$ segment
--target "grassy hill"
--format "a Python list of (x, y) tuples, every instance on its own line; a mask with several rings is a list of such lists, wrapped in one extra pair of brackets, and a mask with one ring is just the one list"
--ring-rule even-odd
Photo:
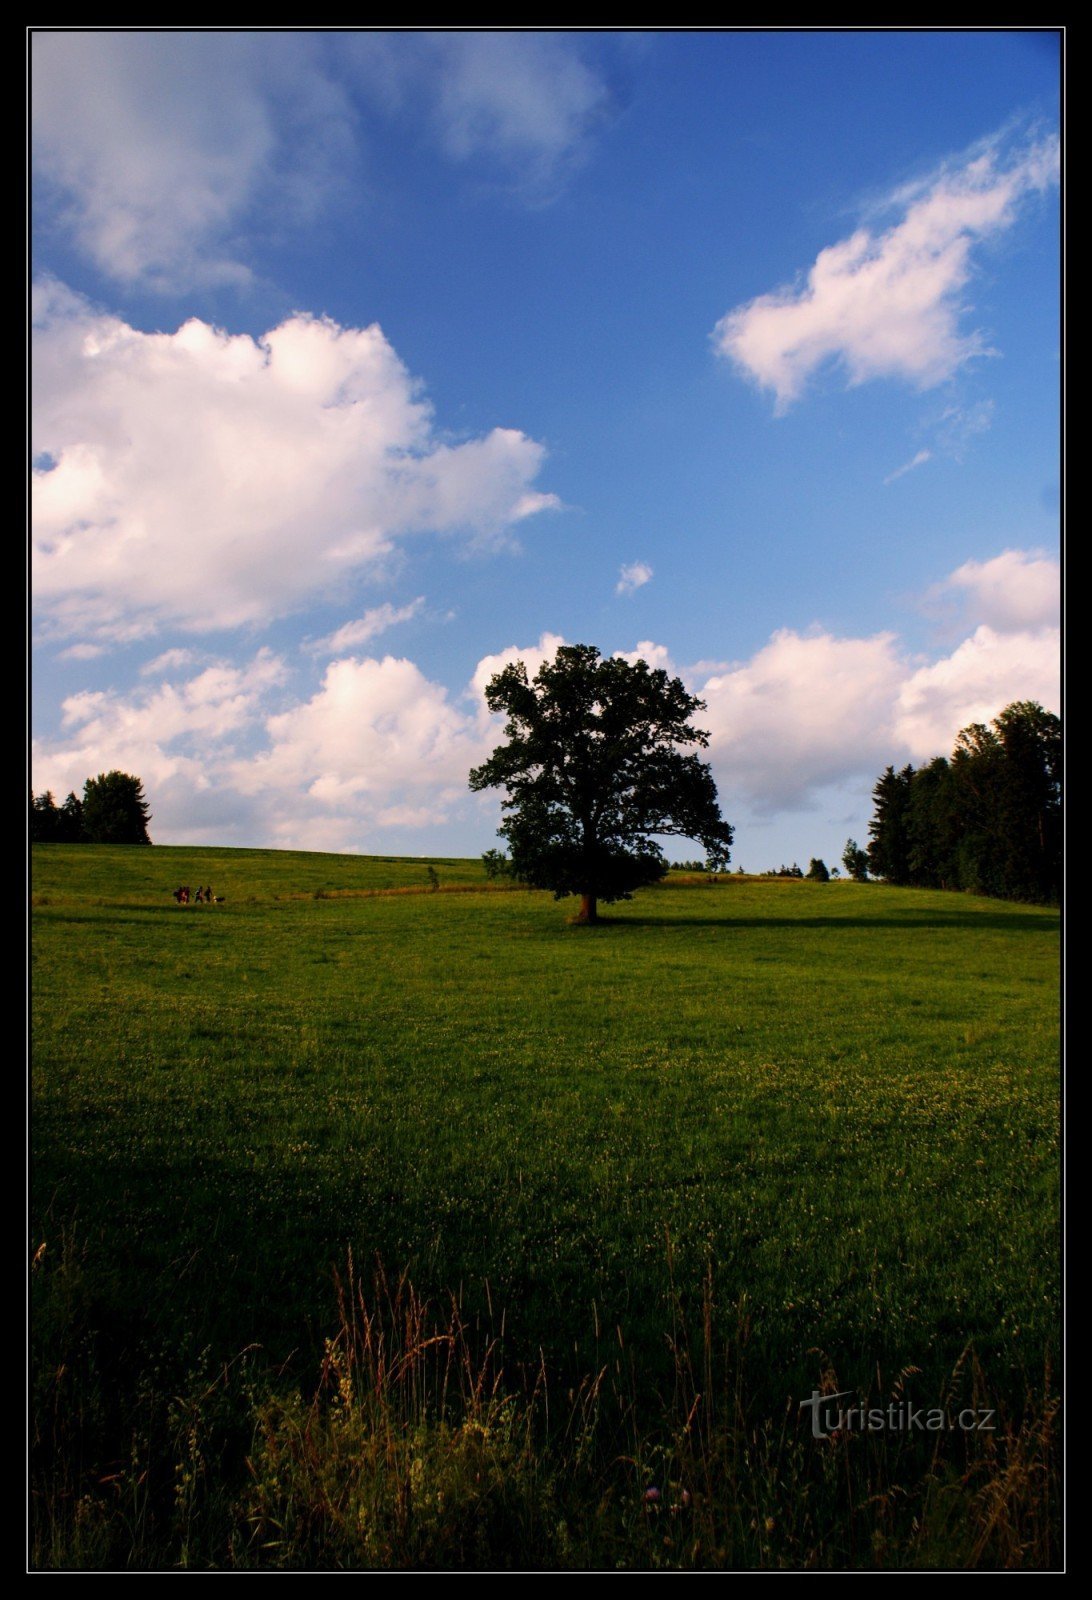
[[(768, 1454), (730, 1482), (752, 1510), (729, 1517), (711, 1483), (678, 1499), (665, 1564), (804, 1564), (811, 1558), (949, 1561), (972, 1525), (963, 1503), (1013, 1465), (1001, 1454), (968, 1479), (961, 1436), (929, 1478), (934, 1441), (852, 1439), (862, 1479), (850, 1493), (797, 1409), (814, 1386), (922, 1401), (987, 1391), (1025, 1455), (1042, 1441), (1057, 1353), (1057, 912), (885, 886), (739, 879), (666, 885), (611, 909), (605, 926), (578, 930), (548, 894), (487, 892), (480, 864), (253, 851), (46, 846), (34, 850), (32, 1249), (36, 1250), (39, 1559), (46, 1564), (146, 1540), (187, 1560), (166, 1459), (179, 1463), (179, 1394), (212, 1394), (230, 1416), (202, 1456), (184, 1523), (202, 1560), (259, 1562), (251, 1533), (282, 1501), (253, 1500), (255, 1416), (265, 1415), (265, 1461), (281, 1436), (261, 1406), (316, 1383), (326, 1338), (362, 1323), (335, 1298), (351, 1257), (370, 1314), (403, 1317), (410, 1293), (457, 1317), (465, 1363), (486, 1362), (535, 1437), (540, 1470), (580, 1433), (605, 1519), (586, 1529), (553, 1483), (548, 1564), (663, 1558), (641, 1486), (646, 1456), (664, 1483), (694, 1442), (683, 1391), (711, 1418), (713, 1387), (732, 1402), (699, 1458), (765, 1438)], [(131, 1485), (135, 1438), (163, 1480), (127, 1535), (101, 1481)], [(1027, 1530), (1009, 1505), (975, 1559), (1007, 1561)], [(414, 1418), (443, 1422), (446, 1400), (419, 1365)], [(179, 883), (211, 883), (223, 905), (178, 907), (169, 893)], [(365, 1564), (400, 1564), (406, 1541), (377, 1558), (359, 1530), (346, 1548)], [(892, 1508), (854, 1518), (854, 1494), (880, 1486)], [(937, 1482), (956, 1500), (931, 1510), (930, 1543), (919, 1532)], [(682, 1529), (701, 1499), (711, 1520), (699, 1538)], [(326, 1545), (293, 1548), (299, 1561), (332, 1559)]]

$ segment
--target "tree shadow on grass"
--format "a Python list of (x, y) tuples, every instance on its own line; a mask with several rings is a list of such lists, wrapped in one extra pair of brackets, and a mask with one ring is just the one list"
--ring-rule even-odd
[(849, 929), (870, 930), (888, 928), (905, 933), (930, 930), (1011, 931), (1053, 934), (1058, 931), (1058, 921), (1047, 916), (1018, 912), (1003, 914), (966, 911), (945, 915), (937, 914), (882, 917), (866, 916), (701, 917), (695, 916), (601, 916), (595, 926), (615, 932), (629, 928), (707, 927), (738, 931), (750, 929), (829, 929), (835, 931)]

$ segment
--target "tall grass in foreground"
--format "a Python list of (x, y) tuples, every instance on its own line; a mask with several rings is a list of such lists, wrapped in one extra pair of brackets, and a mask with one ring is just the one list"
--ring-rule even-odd
[[(795, 1410), (756, 1423), (748, 1407), (750, 1331), (746, 1304), (736, 1307), (734, 1336), (716, 1339), (711, 1271), (695, 1324), (677, 1301), (667, 1342), (671, 1377), (654, 1409), (642, 1401), (622, 1327), (612, 1330), (603, 1364), (578, 1384), (556, 1391), (546, 1367), (506, 1370), (495, 1330), (471, 1327), (454, 1296), (441, 1306), (421, 1297), (406, 1277), (359, 1276), (351, 1259), (336, 1285), (337, 1320), (310, 1392), (284, 1384), (246, 1349), (230, 1364), (191, 1369), (177, 1393), (146, 1380), (128, 1457), (90, 1479), (79, 1471), (109, 1404), (78, 1326), (78, 1263), (71, 1254), (55, 1268), (41, 1310), (74, 1340), (68, 1356), (42, 1375), (34, 1453), (32, 1563), (39, 1568), (426, 1569), (1049, 1569), (1059, 1560), (1059, 1444), (1049, 1374), (1016, 1415), (999, 1408), (973, 1352), (966, 1351), (933, 1403), (953, 1419), (962, 1408), (996, 1409), (996, 1431), (813, 1435)], [(876, 1378), (873, 1404), (903, 1401), (909, 1372)], [(839, 1377), (817, 1352), (822, 1392), (837, 1392)]]

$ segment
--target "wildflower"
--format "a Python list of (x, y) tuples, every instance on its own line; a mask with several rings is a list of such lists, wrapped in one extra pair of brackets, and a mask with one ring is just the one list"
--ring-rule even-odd
[(645, 1501), (649, 1503), (657, 1503), (661, 1498), (659, 1488), (652, 1486), (646, 1490), (644, 1497)]

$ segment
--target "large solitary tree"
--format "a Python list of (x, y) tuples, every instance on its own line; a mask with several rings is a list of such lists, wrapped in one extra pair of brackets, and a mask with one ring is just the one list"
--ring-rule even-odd
[(529, 885), (582, 898), (576, 922), (595, 923), (598, 903), (629, 899), (634, 890), (663, 878), (669, 866), (655, 836), (676, 835), (701, 841), (711, 869), (727, 866), (734, 831), (721, 817), (712, 772), (687, 746), (707, 747), (708, 736), (689, 721), (706, 706), (663, 670), (602, 655), (594, 646), (564, 646), (529, 679), (524, 662), (514, 662), (492, 678), (484, 694), (491, 712), (506, 712), (505, 741), (469, 778), (471, 790), (499, 787), (507, 791), (500, 834), (508, 843), (513, 874)]

